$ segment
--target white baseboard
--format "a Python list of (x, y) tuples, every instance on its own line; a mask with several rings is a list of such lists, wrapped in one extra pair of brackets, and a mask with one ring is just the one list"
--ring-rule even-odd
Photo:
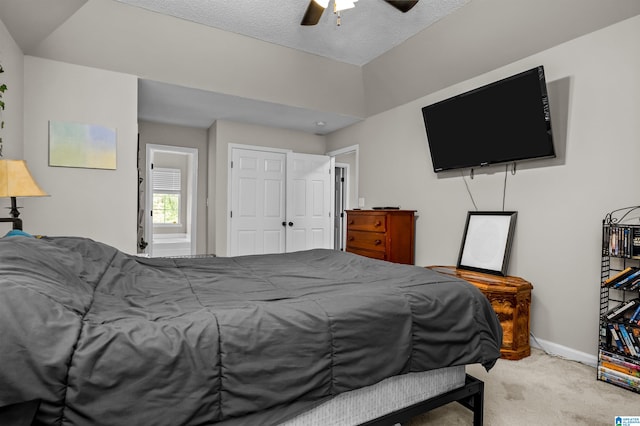
[(597, 356), (570, 348), (553, 342), (538, 338), (531, 335), (530, 342), (531, 347), (539, 349), (551, 355), (557, 356), (589, 365), (593, 367), (597, 367)]

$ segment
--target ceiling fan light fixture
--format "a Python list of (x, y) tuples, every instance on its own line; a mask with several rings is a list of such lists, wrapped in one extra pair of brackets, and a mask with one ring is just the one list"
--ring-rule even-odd
[(355, 7), (355, 2), (359, 1), (357, 0), (334, 0), (334, 13), (353, 8)]

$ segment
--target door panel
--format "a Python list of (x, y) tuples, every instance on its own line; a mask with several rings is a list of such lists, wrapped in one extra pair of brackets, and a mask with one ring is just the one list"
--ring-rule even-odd
[(281, 153), (233, 148), (232, 153), (231, 187), (230, 240), (229, 256), (252, 254), (277, 253), (283, 252), (285, 247), (285, 228), (281, 225), (285, 218), (285, 193), (284, 189), (286, 173), (286, 155)]
[(239, 179), (237, 192), (239, 204), (238, 205), (237, 214), (239, 217), (250, 218), (255, 218), (257, 214), (257, 205), (258, 199), (256, 186), (258, 182), (255, 177), (245, 177)]
[(282, 180), (268, 179), (264, 181), (264, 216), (266, 217), (280, 219), (284, 217), (283, 204), (281, 201), (283, 200), (282, 187)]
[(287, 158), (287, 221), (294, 224), (289, 226), (287, 232), (286, 251), (290, 252), (315, 248), (331, 248), (332, 241), (331, 188), (332, 173), (331, 168), (331, 159), (327, 156), (293, 153), (288, 153)]
[(254, 230), (239, 230), (236, 235), (238, 251), (235, 255), (245, 255), (254, 254), (255, 247), (257, 246), (257, 232)]

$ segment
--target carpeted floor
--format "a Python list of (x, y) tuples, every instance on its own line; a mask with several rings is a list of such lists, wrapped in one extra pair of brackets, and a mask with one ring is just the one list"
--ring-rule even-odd
[[(618, 416), (640, 416), (640, 394), (636, 393), (596, 380), (596, 372), (595, 368), (576, 362), (548, 355), (537, 349), (532, 349), (532, 355), (517, 361), (500, 360), (488, 374), (480, 365), (470, 365), (466, 372), (485, 382), (485, 397), (484, 424), (488, 426), (576, 425), (595, 426), (615, 425), (614, 418)], [(410, 422), (408, 426), (444, 425), (449, 426), (472, 425), (472, 413), (459, 404), (453, 403), (415, 418)]]

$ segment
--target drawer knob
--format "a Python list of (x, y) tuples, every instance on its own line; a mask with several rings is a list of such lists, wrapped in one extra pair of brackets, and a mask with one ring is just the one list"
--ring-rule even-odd
[(355, 221), (354, 220), (350, 220), (349, 223), (351, 225), (355, 224)]
[(374, 225), (376, 227), (382, 226), (380, 225), (382, 224), (381, 221), (376, 221)]
[(350, 236), (348, 240), (350, 241), (354, 241), (355, 239), (355, 237), (351, 236)]
[(379, 239), (378, 239), (374, 241), (374, 242), (375, 245), (379, 245), (383, 242)]

